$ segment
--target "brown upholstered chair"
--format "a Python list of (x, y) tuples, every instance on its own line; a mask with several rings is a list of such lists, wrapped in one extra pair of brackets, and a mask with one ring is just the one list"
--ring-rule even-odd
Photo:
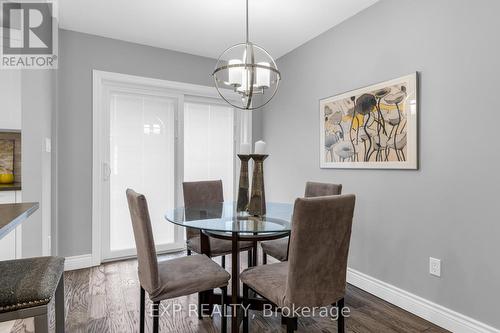
[[(262, 242), (261, 244), (263, 252), (263, 256), (262, 258), (263, 264), (267, 264), (267, 254), (274, 258), (280, 261), (286, 261), (288, 256), (289, 237), (279, 239)], [(342, 184), (333, 184), (313, 182), (307, 182), (305, 190), (305, 197), (315, 197), (335, 195), (340, 195), (342, 190)]]
[[(145, 290), (153, 303), (153, 332), (157, 333), (159, 329), (159, 303), (164, 300), (206, 291), (211, 291), (216, 288), (221, 288), (223, 294), (221, 307), (224, 308), (224, 299), (227, 293), (227, 286), (230, 276), (227, 272), (205, 255), (196, 255), (158, 262), (146, 198), (131, 189), (127, 189), (126, 193), (131, 216), (137, 252), (138, 264), (138, 272), (140, 284), (140, 332), (144, 333), (145, 299)], [(226, 320), (221, 318), (222, 332), (226, 331)], [(197, 308), (200, 313), (201, 309)]]
[[(249, 289), (253, 290), (278, 308), (321, 307), (336, 304), (339, 308), (339, 314), (342, 312), (346, 283), (347, 260), (349, 248), (355, 199), (355, 195), (338, 195), (312, 198), (296, 198), (294, 210), (288, 261), (273, 264), (258, 266), (247, 269), (241, 273), (240, 278), (243, 283), (243, 302), (247, 306)], [(287, 332), (294, 332), (297, 328), (297, 318), (283, 318), (287, 326)], [(344, 332), (344, 318), (339, 315), (338, 322), (338, 332)], [(248, 332), (248, 317), (244, 321), (244, 332)]]
[[(183, 182), (184, 204), (185, 207), (193, 207), (201, 205), (222, 203), (224, 201), (223, 196), (223, 188), (221, 180), (216, 180), (212, 181)], [(232, 244), (231, 240), (227, 240), (214, 238), (209, 238), (209, 251), (208, 256), (213, 257), (222, 256), (222, 267), (225, 268), (225, 255), (232, 253)], [(192, 252), (201, 253), (201, 239), (200, 230), (192, 228), (186, 228), (187, 250), (189, 256)], [(248, 257), (249, 267), (251, 264), (252, 249), (254, 245), (252, 241), (245, 241), (239, 243), (240, 251), (244, 251), (248, 250)]]

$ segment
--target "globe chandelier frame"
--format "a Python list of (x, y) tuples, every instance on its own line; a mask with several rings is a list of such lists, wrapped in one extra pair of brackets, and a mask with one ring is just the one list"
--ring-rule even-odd
[[(271, 101), (278, 91), (281, 75), (273, 58), (265, 49), (249, 41), (249, 27), (248, 0), (246, 0), (246, 39), (245, 43), (236, 44), (226, 49), (219, 57), (212, 75), (214, 79), (215, 86), (222, 99), (234, 107), (244, 110), (255, 110), (261, 108)], [(227, 56), (233, 51), (239, 49), (243, 49), (243, 62), (237, 59), (225, 60)], [(234, 99), (224, 95), (223, 91), (227, 91), (229, 86), (232, 92), (238, 93), (241, 97), (241, 105), (237, 104)], [(265, 58), (265, 62), (256, 62), (256, 51)], [(265, 96), (257, 105), (255, 98), (258, 95)], [(271, 89), (272, 86), (272, 94), (265, 95), (267, 89)], [(222, 78), (223, 74), (227, 74), (228, 80)], [(231, 73), (234, 77), (231, 81)], [(274, 73), (275, 79), (271, 79)], [(241, 76), (241, 80), (237, 79)]]

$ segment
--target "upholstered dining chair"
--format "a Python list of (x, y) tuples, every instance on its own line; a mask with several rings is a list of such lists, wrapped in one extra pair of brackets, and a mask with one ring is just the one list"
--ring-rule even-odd
[[(296, 198), (294, 209), (288, 261), (272, 264), (253, 267), (245, 270), (241, 273), (240, 278), (243, 283), (243, 305), (249, 305), (248, 295), (250, 289), (266, 299), (277, 308), (287, 308), (322, 307), (335, 304), (338, 308), (338, 332), (344, 333), (344, 318), (342, 314), (346, 284), (347, 259), (348, 255), (355, 202), (355, 195), (338, 195), (312, 198)], [(297, 328), (297, 317), (283, 317), (281, 321), (287, 324), (287, 333), (294, 332)], [(243, 322), (244, 332), (248, 332), (248, 313)]]
[[(215, 180), (211, 181), (183, 182), (184, 204), (186, 208), (199, 206), (202, 205), (223, 203), (223, 185), (221, 180)], [(215, 238), (209, 238), (209, 251), (208, 256), (213, 257), (222, 256), (222, 267), (225, 268), (225, 255), (232, 253), (232, 244), (231, 240), (227, 240)], [(201, 234), (200, 230), (190, 228), (186, 228), (187, 252), (189, 256), (193, 252), (198, 253), (202, 253), (201, 248)], [(254, 243), (250, 241), (239, 242), (239, 247), (240, 251), (248, 251), (248, 261), (250, 267), (251, 265), (251, 256)]]
[[(261, 242), (262, 252), (262, 260), (263, 264), (267, 264), (267, 255), (268, 255), (280, 261), (286, 261), (288, 256), (289, 238), (285, 237), (279, 239)], [(335, 195), (340, 195), (342, 190), (342, 184), (334, 184), (314, 182), (307, 182), (305, 189), (305, 197), (315, 197)]]
[[(145, 292), (147, 291), (153, 304), (153, 332), (158, 333), (159, 327), (159, 305), (162, 300), (193, 294), (220, 288), (222, 292), (222, 309), (224, 309), (224, 300), (227, 294), (227, 287), (230, 276), (227, 272), (205, 255), (195, 255), (158, 262), (156, 253), (154, 240), (147, 202), (145, 196), (127, 188), (126, 194), (131, 217), (138, 258), (138, 271), (140, 286), (140, 332), (144, 333), (145, 321)], [(222, 332), (226, 332), (227, 323), (223, 315), (221, 321)], [(198, 311), (202, 313), (199, 306)]]

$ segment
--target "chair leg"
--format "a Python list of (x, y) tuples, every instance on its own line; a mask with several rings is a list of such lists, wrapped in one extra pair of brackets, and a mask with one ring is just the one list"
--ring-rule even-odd
[(202, 312), (203, 308), (202, 307), (204, 298), (204, 294), (203, 292), (199, 292), (198, 295), (198, 319), (201, 320), (202, 318)]
[(296, 331), (298, 327), (298, 321), (296, 317), (282, 317), (282, 324), (285, 324), (286, 326), (287, 333), (292, 333)]
[(252, 260), (253, 258), (252, 266), (254, 267), (258, 265), (258, 244), (255, 240), (252, 250)]
[(226, 262), (225, 258), (226, 259), (225, 255), (223, 255), (221, 260), (221, 264), (222, 268), (226, 269), (225, 268)]
[(252, 260), (253, 250), (251, 249), (247, 251), (247, 266), (248, 268), (253, 266), (253, 258)]
[(55, 294), (55, 317), (56, 321), (55, 326), (55, 333), (65, 333), (65, 313), (64, 290), (64, 273), (63, 273), (58, 284)]
[(226, 333), (227, 331), (227, 325), (226, 310), (226, 306), (225, 301), (227, 297), (227, 286), (221, 288), (222, 293), (221, 298), (221, 331), (222, 333)]
[(153, 333), (158, 333), (159, 331), (159, 311), (160, 301), (155, 301), (153, 307)]
[(262, 263), (263, 265), (267, 264), (267, 255), (264, 251), (262, 255)]
[(140, 321), (139, 323), (140, 327), (139, 331), (140, 333), (144, 333), (145, 327), (145, 290), (144, 290), (141, 285), (140, 290)]
[(43, 315), (35, 316), (34, 319), (34, 323), (35, 333), (48, 333), (49, 331), (48, 318), (48, 314), (41, 314)]
[(208, 314), (211, 318), (213, 316), (214, 304), (212, 300), (213, 300), (213, 296), (214, 292), (213, 290), (209, 290), (205, 292), (206, 298), (206, 303), (208, 303)]
[(345, 325), (343, 313), (344, 303), (344, 297), (337, 302), (338, 318), (337, 323), (338, 329), (338, 333), (345, 333)]
[[(243, 301), (242, 303), (245, 308), (246, 309), (247, 309), (248, 303), (249, 291), (249, 287), (245, 284), (243, 284)], [(244, 310), (243, 325), (243, 333), (248, 333), (249, 331), (249, 323), (248, 312)]]
[(192, 253), (190, 249), (187, 249), (187, 255), (190, 256), (192, 255)]

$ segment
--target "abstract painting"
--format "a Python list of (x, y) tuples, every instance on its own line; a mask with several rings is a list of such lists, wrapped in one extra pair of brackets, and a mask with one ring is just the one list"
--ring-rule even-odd
[(360, 168), (383, 169), (417, 169), (417, 73), (320, 100), (320, 168)]
[(14, 165), (14, 147), (15, 141), (13, 140), (0, 139), (0, 174), (12, 174)]

